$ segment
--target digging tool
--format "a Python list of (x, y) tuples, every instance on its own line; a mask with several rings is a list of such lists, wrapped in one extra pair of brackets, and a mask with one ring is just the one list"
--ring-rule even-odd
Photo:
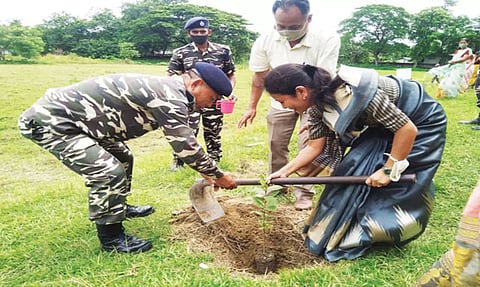
[[(212, 221), (224, 216), (225, 214), (223, 209), (213, 195), (211, 191), (213, 186), (206, 179), (198, 179), (190, 189), (189, 193), (190, 199), (195, 210), (201, 219), (205, 223)], [(324, 177), (308, 177), (280, 178), (272, 179), (270, 184), (277, 185), (316, 184), (364, 184), (368, 176), (326, 176)], [(247, 178), (243, 179), (235, 179), (236, 185), (261, 185), (261, 181), (260, 178)], [(398, 182), (405, 183), (415, 183), (416, 179), (415, 174), (406, 174), (401, 176)]]

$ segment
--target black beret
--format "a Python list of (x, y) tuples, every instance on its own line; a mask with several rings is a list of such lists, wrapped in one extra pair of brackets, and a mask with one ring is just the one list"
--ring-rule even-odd
[(232, 92), (232, 86), (230, 81), (226, 75), (221, 69), (214, 65), (209, 63), (203, 62), (196, 62), (194, 66), (195, 69), (204, 82), (211, 88), (219, 95), (224, 96), (230, 96)]
[(209, 20), (204, 17), (193, 17), (187, 21), (184, 27), (184, 29), (188, 29), (201, 28), (208, 28), (209, 26)]

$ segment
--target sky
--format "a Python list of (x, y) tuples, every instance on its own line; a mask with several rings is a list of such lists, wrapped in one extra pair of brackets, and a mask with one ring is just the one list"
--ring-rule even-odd
[[(57, 0), (14, 0), (3, 6), (0, 10), (0, 24), (7, 24), (11, 21), (16, 19), (21, 21), (23, 25), (32, 26), (43, 23), (43, 21), (51, 18), (52, 14), (64, 12), (83, 19), (87, 19), (101, 9), (108, 8), (119, 14), (121, 4), (126, 3), (134, 3), (138, 0), (81, 0), (77, 1)], [(356, 8), (371, 4), (384, 4), (401, 7), (410, 13), (417, 13), (426, 8), (434, 6), (440, 6), (445, 2), (441, 0), (367, 0), (335, 0), (331, 1), (319, 0), (310, 0), (312, 18), (310, 29), (320, 28), (326, 31), (336, 32), (340, 21), (350, 17)], [(256, 32), (264, 32), (272, 28), (274, 23), (271, 11), (273, 0), (189, 0), (193, 4), (212, 7), (229, 12), (239, 14), (251, 23), (250, 29)], [(472, 5), (473, 0), (458, 0), (457, 4), (453, 11), (454, 16), (465, 15), (472, 18), (480, 16), (480, 11)]]

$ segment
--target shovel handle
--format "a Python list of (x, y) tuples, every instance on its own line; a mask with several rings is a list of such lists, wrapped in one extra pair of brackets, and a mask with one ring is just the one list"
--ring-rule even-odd
[[(271, 180), (271, 184), (280, 185), (307, 184), (364, 184), (368, 176), (326, 176), (322, 177), (306, 177), (284, 178), (276, 178)], [(261, 183), (259, 178), (247, 178), (243, 179), (235, 179), (236, 185), (260, 185)], [(416, 178), (415, 174), (405, 174), (400, 177), (398, 182), (403, 183), (416, 183)]]

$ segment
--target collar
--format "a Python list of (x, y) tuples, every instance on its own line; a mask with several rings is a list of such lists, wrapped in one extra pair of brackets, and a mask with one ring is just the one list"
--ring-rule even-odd
[(194, 111), (195, 107), (195, 99), (187, 90), (186, 92), (187, 99), (188, 101), (187, 106), (189, 111), (191, 112)]
[[(190, 46), (191, 46), (193, 51), (197, 51), (204, 52), (200, 50), (194, 42), (190, 42)], [(210, 52), (211, 50), (211, 43), (207, 40), (208, 45), (206, 51)]]

